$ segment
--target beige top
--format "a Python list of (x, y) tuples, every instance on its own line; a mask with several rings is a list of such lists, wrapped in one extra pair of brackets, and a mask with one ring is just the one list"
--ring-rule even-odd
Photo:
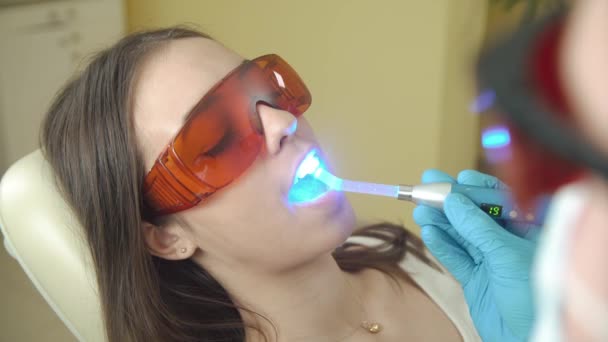
[[(468, 306), (465, 300), (463, 292), (459, 283), (452, 277), (448, 271), (442, 268), (443, 273), (436, 270), (430, 267), (416, 257), (406, 255), (400, 265), (409, 275), (427, 294), (441, 309), (452, 322), (461, 335), (464, 342), (473, 342), (482, 341), (478, 334), (470, 315)], [(348, 242), (355, 242), (367, 245), (373, 245), (375, 239), (363, 237), (351, 237)], [(439, 265), (439, 263), (427, 252), (428, 256)]]

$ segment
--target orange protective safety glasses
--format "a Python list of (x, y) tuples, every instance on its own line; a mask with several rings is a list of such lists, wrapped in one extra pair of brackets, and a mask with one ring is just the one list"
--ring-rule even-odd
[(311, 104), (311, 94), (301, 79), (292, 67), (278, 56), (273, 54), (246, 61), (232, 71), (203, 96), (188, 115), (184, 125), (160, 155), (144, 180), (142, 189), (146, 215), (154, 217), (173, 213), (191, 208), (234, 180), (244, 172), (255, 160), (264, 148), (265, 142), (262, 122), (257, 111), (257, 104), (263, 104), (289, 112), (297, 117), (303, 114)]

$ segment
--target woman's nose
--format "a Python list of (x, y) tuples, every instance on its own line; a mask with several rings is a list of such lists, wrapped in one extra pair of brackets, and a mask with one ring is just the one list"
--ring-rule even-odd
[(277, 109), (264, 105), (258, 105), (258, 111), (263, 126), (267, 148), (268, 153), (275, 154), (279, 152), (283, 143), (296, 132), (298, 123), (297, 118), (290, 113), (289, 112)]

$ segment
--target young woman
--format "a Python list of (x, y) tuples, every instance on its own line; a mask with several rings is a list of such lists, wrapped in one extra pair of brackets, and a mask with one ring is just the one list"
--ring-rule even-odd
[(247, 60), (205, 35), (182, 27), (132, 34), (95, 57), (87, 68), (64, 88), (50, 108), (43, 127), (42, 147), (57, 176), (58, 184), (85, 229), (97, 274), (108, 340), (119, 341), (478, 341), (460, 286), (429, 259), (419, 239), (398, 226), (380, 224), (356, 230), (353, 211), (342, 193), (328, 190), (323, 184), (303, 176), (299, 167), (306, 158), (327, 163), (303, 114), (311, 103), (311, 94), (294, 70), (276, 54)]

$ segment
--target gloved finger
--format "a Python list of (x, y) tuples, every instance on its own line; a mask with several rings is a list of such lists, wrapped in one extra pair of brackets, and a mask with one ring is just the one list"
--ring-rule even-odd
[(432, 225), (422, 226), (421, 236), (424, 243), (433, 255), (460, 283), (463, 287), (467, 284), (471, 277), (475, 264), (466, 251), (461, 248), (451, 237), (438, 227)]
[(423, 205), (419, 205), (414, 209), (413, 214), (414, 221), (421, 227), (428, 226), (435, 226), (439, 228), (449, 235), (452, 239), (466, 251), (476, 264), (482, 261), (483, 256), (481, 252), (462, 237), (459, 235), (443, 212), (435, 208)]
[(455, 193), (447, 196), (444, 205), (444, 209), (446, 216), (456, 230), (465, 240), (485, 254), (490, 253), (497, 248), (505, 245), (505, 243), (511, 239), (518, 239), (517, 237), (507, 232), (490, 217), (487, 215), (468, 198), (461, 194)]
[(430, 169), (423, 172), (421, 179), (423, 184), (424, 183), (443, 182), (456, 183), (456, 180), (448, 174), (436, 169)]
[(462, 184), (498, 189), (502, 189), (506, 190), (508, 187), (497, 178), (493, 176), (482, 173), (475, 170), (465, 170), (460, 172), (457, 178), (458, 183)]
[(449, 221), (445, 214), (441, 210), (422, 204), (415, 207), (413, 211), (413, 216), (414, 220), (419, 226), (434, 225), (450, 225)]

